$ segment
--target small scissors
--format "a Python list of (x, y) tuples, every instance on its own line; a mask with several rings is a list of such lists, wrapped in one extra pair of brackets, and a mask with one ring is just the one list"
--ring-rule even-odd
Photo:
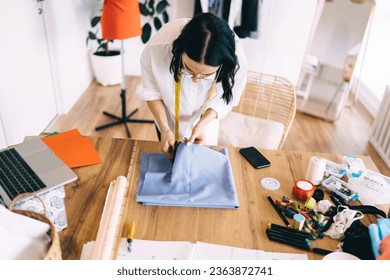
[(178, 145), (179, 145), (179, 142), (177, 141), (175, 141), (173, 148), (171, 145), (169, 148), (169, 153), (173, 154), (172, 155), (172, 159), (171, 160), (173, 164), (175, 159), (175, 158)]

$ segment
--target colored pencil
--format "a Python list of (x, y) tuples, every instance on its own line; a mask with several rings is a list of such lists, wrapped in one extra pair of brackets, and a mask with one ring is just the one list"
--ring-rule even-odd
[(270, 203), (278, 214), (286, 226), (290, 227), (291, 226), (290, 224), (280, 209), (274, 202), (270, 195), (267, 195), (267, 198)]

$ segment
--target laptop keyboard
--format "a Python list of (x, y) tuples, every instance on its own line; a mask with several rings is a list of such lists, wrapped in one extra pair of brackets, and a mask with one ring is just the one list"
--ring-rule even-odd
[(14, 148), (13, 148), (0, 152), (0, 185), (4, 190), (12, 201), (18, 194), (29, 192), (34, 192), (39, 190), (45, 187), (45, 185)]

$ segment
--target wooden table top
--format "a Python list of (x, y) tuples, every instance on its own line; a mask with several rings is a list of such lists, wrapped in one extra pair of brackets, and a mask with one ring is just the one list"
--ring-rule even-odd
[[(260, 150), (271, 162), (271, 166), (263, 169), (254, 169), (239, 153), (239, 148), (228, 147), (228, 152), (234, 176), (237, 194), (240, 206), (237, 210), (200, 208), (143, 206), (135, 201), (139, 174), (140, 152), (158, 152), (160, 146), (159, 142), (106, 138), (92, 138), (102, 160), (102, 164), (74, 169), (80, 179), (74, 184), (67, 185), (65, 201), (68, 223), (68, 227), (60, 233), (61, 246), (63, 259), (80, 259), (83, 244), (96, 238), (108, 188), (111, 182), (121, 175), (128, 178), (129, 184), (125, 210), (118, 235), (125, 237), (129, 222), (135, 219), (137, 226), (134, 238), (139, 239), (165, 241), (187, 241), (194, 242), (198, 241), (237, 247), (262, 250), (269, 252), (307, 253), (310, 259), (322, 259), (323, 256), (268, 240), (265, 231), (269, 222), (283, 225), (281, 220), (266, 198), (269, 193), (274, 199), (280, 199), (284, 195), (288, 196), (293, 199), (291, 192), (294, 182), (299, 179), (304, 179), (310, 159), (314, 155), (326, 158), (337, 163), (341, 163), (343, 155), (292, 151)], [(313, 241), (313, 246), (330, 250), (337, 249), (338, 240), (333, 240), (327, 237)], [(265, 177), (271, 177), (277, 179), (282, 186), (277, 190), (269, 191), (261, 187), (259, 181)], [(377, 170), (370, 157), (362, 156), (366, 168)], [(367, 219), (375, 219), (375, 217), (367, 217)]]

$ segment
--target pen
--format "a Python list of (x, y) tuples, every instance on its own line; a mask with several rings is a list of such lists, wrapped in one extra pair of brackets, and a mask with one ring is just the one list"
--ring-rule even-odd
[(267, 236), (272, 236), (299, 243), (307, 244), (309, 247), (311, 244), (309, 240), (310, 239), (301, 236), (293, 235), (285, 233), (283, 233), (267, 228), (266, 230)]
[(275, 231), (277, 231), (283, 233), (293, 234), (294, 235), (303, 237), (311, 240), (315, 240), (316, 238), (313, 234), (301, 231), (296, 230), (292, 228), (279, 225), (270, 223), (267, 227)]
[(132, 223), (130, 223), (128, 229), (127, 238), (128, 248), (127, 246), (128, 252), (130, 252), (132, 251), (132, 245), (133, 237), (135, 229), (135, 221), (132, 221)]
[(272, 241), (273, 241), (288, 245), (298, 248), (308, 250), (306, 251), (311, 251), (318, 254), (326, 255), (332, 252), (334, 252), (325, 249), (314, 247), (309, 246), (311, 245), (306, 245), (302, 243), (296, 242), (289, 240), (285, 240), (285, 239), (274, 236), (273, 237), (272, 235), (267, 237)]
[(286, 226), (289, 227), (291, 226), (287, 219), (286, 218), (283, 214), (280, 209), (274, 202), (270, 195), (267, 195), (267, 198), (270, 203), (274, 208), (275, 210), (281, 218)]
[(273, 241), (288, 245), (298, 248), (308, 250), (310, 250), (310, 244), (298, 242), (293, 241), (284, 239), (282, 238), (271, 235), (268, 235), (268, 238), (272, 241)]

